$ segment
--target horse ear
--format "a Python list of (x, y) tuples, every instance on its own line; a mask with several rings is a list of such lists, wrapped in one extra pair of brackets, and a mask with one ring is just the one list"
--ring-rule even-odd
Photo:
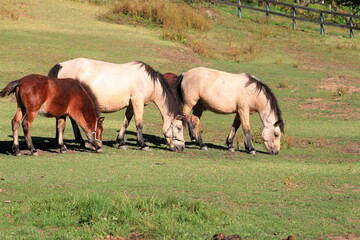
[(182, 120), (187, 116), (183, 113), (178, 115), (177, 115), (175, 119), (178, 120)]
[(98, 123), (101, 124), (102, 124), (105, 118), (106, 117), (101, 117), (98, 119)]
[(275, 122), (273, 126), (276, 127), (280, 125), (281, 124), (285, 124), (285, 121), (283, 120), (277, 120), (279, 121)]

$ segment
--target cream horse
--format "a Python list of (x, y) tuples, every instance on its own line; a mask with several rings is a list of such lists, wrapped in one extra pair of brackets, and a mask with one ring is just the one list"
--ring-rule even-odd
[[(184, 118), (182, 112), (180, 99), (178, 98), (164, 78), (162, 74), (156, 71), (144, 62), (136, 61), (123, 64), (117, 64), (82, 58), (78, 58), (57, 64), (49, 71), (49, 76), (60, 78), (73, 78), (86, 83), (92, 90), (97, 98), (101, 113), (108, 113), (114, 112), (127, 108), (121, 129), (117, 137), (118, 148), (122, 149), (126, 149), (124, 138), (125, 132), (132, 117), (134, 114), (137, 131), (137, 142), (142, 150), (148, 150), (149, 148), (145, 143), (143, 136), (143, 126), (142, 122), (143, 116), (144, 106), (151, 102), (154, 102), (162, 114), (163, 122), (163, 126), (162, 130), (167, 143), (172, 151), (182, 151), (185, 145), (183, 138), (183, 125), (182, 118)], [(74, 133), (78, 142), (83, 141), (76, 124), (72, 119)]]
[[(230, 151), (235, 151), (233, 144), (233, 138), (241, 123), (245, 139), (244, 140), (245, 147), (248, 153), (255, 154), (256, 152), (251, 143), (249, 115), (253, 113), (258, 112), (263, 124), (262, 138), (269, 154), (278, 154), (280, 147), (280, 140), (281, 136), (284, 131), (284, 122), (281, 116), (281, 112), (276, 99), (270, 88), (251, 75), (245, 73), (239, 74), (234, 74), (202, 67), (198, 67), (190, 70), (182, 74), (177, 82), (179, 90), (182, 96), (182, 100), (184, 104), (183, 111), (187, 118), (191, 138), (197, 142), (201, 148), (207, 150), (206, 146), (203, 142), (200, 132), (199, 122), (205, 108), (215, 113), (224, 114), (236, 113), (230, 133), (227, 138), (226, 142)], [(193, 114), (191, 118), (189, 114), (193, 108)]]

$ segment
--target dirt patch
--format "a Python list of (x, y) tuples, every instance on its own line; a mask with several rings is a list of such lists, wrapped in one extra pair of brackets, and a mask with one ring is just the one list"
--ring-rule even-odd
[(95, 240), (150, 240), (146, 238), (143, 238), (142, 234), (132, 234), (128, 237), (112, 236), (108, 235), (103, 238), (95, 238)]
[(336, 139), (332, 140), (326, 139), (315, 139), (305, 138), (303, 139), (297, 139), (293, 140), (295, 141), (294, 145), (301, 148), (310, 145), (320, 148), (334, 149), (334, 151), (340, 152), (346, 154), (360, 154), (360, 142), (348, 142), (344, 145), (336, 143)]
[(360, 240), (360, 236), (359, 236), (355, 234), (350, 234), (346, 236), (329, 236), (328, 238), (335, 240)]
[(349, 69), (353, 69), (353, 64), (335, 59), (337, 58), (330, 59), (325, 56), (322, 57), (324, 58), (319, 58), (322, 56), (318, 54), (320, 53), (314, 53), (310, 51), (304, 51), (297, 49), (294, 47), (291, 47), (284, 49), (284, 51), (291, 54), (295, 56), (295, 58), (299, 63), (297, 65), (299, 69), (306, 69), (324, 72), (328, 69), (340, 69), (344, 70)]
[(359, 79), (352, 78), (347, 76), (342, 76), (336, 75), (328, 78), (322, 79), (321, 80), (322, 84), (316, 87), (327, 90), (332, 92), (336, 92), (339, 88), (341, 88), (345, 89), (348, 93), (359, 92), (360, 92), (359, 81), (360, 83)]
[[(360, 119), (360, 111), (355, 111), (351, 105), (344, 101), (342, 101), (335, 97), (327, 99), (319, 98), (314, 98), (306, 99), (306, 101), (298, 104), (297, 108), (301, 110), (302, 115), (309, 116), (317, 116), (335, 118), (341, 118), (345, 120), (354, 119)], [(353, 90), (357, 90), (354, 87)]]
[(177, 63), (181, 63), (185, 64), (191, 62), (191, 63), (195, 63), (199, 65), (206, 65), (207, 63), (198, 58), (199, 57), (194, 56), (192, 52), (187, 49), (184, 48), (179, 50), (175, 50), (175, 48), (162, 48), (157, 46), (151, 45), (151, 50), (156, 53), (157, 59), (164, 61), (164, 60), (169, 64)]

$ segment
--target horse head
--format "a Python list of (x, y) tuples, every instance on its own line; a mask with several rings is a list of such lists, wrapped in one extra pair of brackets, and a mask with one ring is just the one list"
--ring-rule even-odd
[(279, 120), (274, 123), (275, 124), (270, 124), (267, 126), (265, 126), (262, 132), (262, 137), (264, 141), (264, 144), (270, 154), (278, 154), (280, 150), (281, 145), (280, 142), (283, 131), (284, 122), (283, 120)]
[(169, 126), (164, 132), (165, 137), (168, 145), (171, 150), (175, 152), (182, 151), (184, 150), (185, 146), (185, 142), (183, 136), (183, 132), (185, 115), (183, 114), (179, 114), (174, 117)]

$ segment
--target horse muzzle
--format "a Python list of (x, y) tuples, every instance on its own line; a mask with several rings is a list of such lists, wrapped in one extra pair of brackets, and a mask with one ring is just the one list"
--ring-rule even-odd
[(170, 145), (170, 150), (174, 152), (180, 152), (184, 150), (185, 149), (185, 145), (184, 142), (177, 141), (180, 143), (175, 143), (174, 145), (174, 143)]
[(272, 149), (267, 152), (272, 155), (277, 155), (279, 152), (280, 151), (276, 149)]

